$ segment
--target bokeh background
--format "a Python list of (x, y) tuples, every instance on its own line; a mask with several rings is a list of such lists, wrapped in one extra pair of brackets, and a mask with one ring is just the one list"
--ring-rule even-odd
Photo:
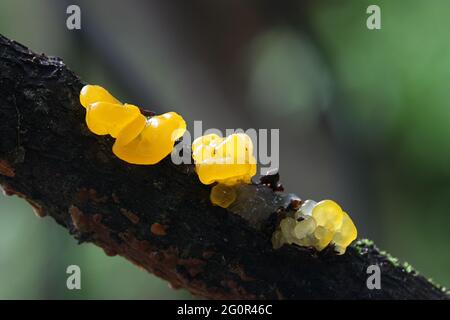
[[(0, 33), (25, 44), (35, 51), (58, 56), (87, 82), (103, 85), (120, 98), (159, 112), (174, 110), (183, 114), (191, 126), (193, 120), (203, 120), (203, 128), (280, 128), (280, 173), (286, 189), (306, 199), (336, 199), (354, 217), (360, 236), (373, 239), (383, 249), (412, 264), (423, 274), (444, 285), (450, 285), (450, 39), (450, 0), (343, 1), (242, 1), (238, 0), (148, 1), (121, 1), (1, 0), (0, 5)], [(80, 245), (50, 219), (36, 219), (24, 200), (0, 195), (0, 298), (89, 298), (93, 299), (114, 298), (191, 298), (185, 291), (169, 289), (165, 282), (140, 270), (120, 257), (109, 258), (99, 249), (89, 244)], [(66, 290), (66, 266), (78, 264), (82, 271), (82, 291)], [(66, 27), (66, 7), (77, 3), (81, 8), (81, 31), (69, 31)], [(381, 7), (382, 30), (368, 30), (366, 9), (372, 3)]]

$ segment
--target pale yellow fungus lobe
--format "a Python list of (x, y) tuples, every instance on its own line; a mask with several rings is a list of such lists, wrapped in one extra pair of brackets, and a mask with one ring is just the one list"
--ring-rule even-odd
[(333, 242), (335, 245), (335, 250), (341, 254), (345, 253), (346, 248), (352, 241), (356, 239), (357, 235), (357, 231), (356, 227), (351, 219), (346, 212), (343, 212), (342, 224), (339, 230), (337, 230), (333, 237)]
[(336, 231), (340, 226), (342, 222), (343, 214), (341, 207), (335, 202), (331, 200), (323, 200), (315, 205), (312, 211), (312, 216), (315, 220), (317, 225), (323, 227), (332, 232)]
[(108, 134), (117, 139), (116, 140), (113, 147), (113, 152), (121, 159), (127, 162), (135, 164), (154, 164), (160, 161), (168, 155), (172, 151), (175, 141), (183, 135), (186, 130), (186, 124), (182, 117), (174, 112), (170, 112), (157, 116), (152, 117), (148, 119), (143, 115), (138, 107), (130, 104), (123, 104), (102, 87), (94, 85), (85, 85), (80, 92), (80, 102), (86, 109), (86, 122), (89, 129), (94, 133), (98, 135), (104, 135)]
[(232, 203), (236, 200), (236, 191), (234, 187), (233, 186), (229, 186), (222, 184), (217, 184), (211, 189), (210, 198), (211, 202), (215, 205), (219, 206), (223, 208), (226, 208)]
[(317, 203), (308, 199), (296, 213), (294, 217), (287, 217), (281, 221), (279, 226), (272, 236), (272, 242), (275, 249), (280, 247), (284, 244), (296, 244), (300, 246), (313, 247), (317, 250), (320, 251), (332, 244), (338, 254), (344, 254), (347, 247), (357, 236), (357, 230), (353, 222), (347, 213), (343, 212), (340, 206), (331, 200), (325, 200)]

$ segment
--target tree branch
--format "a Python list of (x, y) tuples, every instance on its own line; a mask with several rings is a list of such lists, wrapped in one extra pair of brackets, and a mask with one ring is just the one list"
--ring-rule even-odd
[[(0, 182), (6, 194), (16, 194), (29, 202), (39, 216), (49, 215), (81, 242), (91, 242), (103, 248), (107, 255), (120, 255), (150, 272), (169, 281), (174, 288), (185, 288), (194, 294), (208, 298), (254, 299), (385, 298), (402, 299), (413, 298), (448, 299), (448, 294), (408, 267), (399, 265), (368, 241), (360, 241), (348, 249), (345, 255), (337, 256), (330, 249), (319, 253), (309, 249), (293, 246), (285, 246), (278, 250), (272, 250), (269, 233), (257, 229), (241, 217), (209, 203), (209, 187), (200, 183), (191, 165), (174, 165), (168, 158), (154, 166), (135, 166), (117, 159), (111, 152), (112, 138), (91, 134), (86, 128), (83, 109), (79, 103), (79, 93), (84, 83), (58, 59), (35, 54), (22, 45), (0, 36)], [(382, 290), (369, 290), (366, 285), (367, 267), (376, 263), (381, 267)]]

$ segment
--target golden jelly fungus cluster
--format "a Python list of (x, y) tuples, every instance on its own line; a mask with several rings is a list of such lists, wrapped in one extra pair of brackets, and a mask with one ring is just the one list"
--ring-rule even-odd
[(113, 148), (113, 153), (121, 159), (127, 162), (135, 164), (154, 164), (160, 161), (172, 152), (175, 141), (183, 135), (186, 129), (186, 124), (182, 117), (174, 112), (169, 112), (162, 115), (147, 118), (141, 114), (139, 107), (129, 104), (123, 104), (112, 96), (109, 92), (100, 86), (92, 85), (85, 85), (80, 92), (80, 102), (86, 109), (86, 122), (89, 129), (94, 133), (98, 135), (104, 135), (108, 134), (116, 138)]
[[(292, 196), (276, 192), (265, 186), (249, 185), (251, 179), (256, 173), (256, 160), (253, 154), (253, 143), (247, 134), (237, 133), (224, 138), (214, 134), (205, 135), (192, 142), (192, 155), (200, 181), (206, 185), (217, 183), (211, 190), (210, 199), (213, 204), (220, 206), (240, 215), (256, 225), (266, 220), (274, 212), (281, 207), (286, 207), (286, 200), (291, 204)], [(186, 130), (186, 124), (183, 118), (174, 111), (148, 118), (142, 114), (138, 107), (130, 104), (123, 104), (102, 87), (93, 85), (85, 85), (80, 92), (80, 102), (86, 109), (86, 122), (89, 129), (97, 135), (110, 135), (116, 139), (113, 148), (114, 154), (124, 161), (135, 164), (156, 164), (173, 151), (175, 141), (181, 137)], [(307, 199), (294, 215), (282, 219), (272, 238), (273, 248), (279, 248), (284, 244), (295, 244), (314, 248), (321, 251), (331, 243), (339, 254), (343, 254), (348, 246), (357, 236), (357, 230), (350, 217), (333, 201), (325, 200), (318, 203)]]
[(242, 183), (249, 183), (251, 179), (256, 173), (256, 160), (253, 154), (253, 145), (251, 139), (248, 135), (241, 133), (236, 133), (224, 138), (220, 137), (214, 133), (197, 138), (192, 144), (192, 151), (197, 173), (201, 182), (208, 185), (216, 182), (230, 186)]
[(235, 201), (236, 195), (235, 186), (241, 183), (249, 183), (251, 179), (256, 173), (256, 160), (253, 154), (253, 145), (251, 139), (248, 135), (241, 133), (237, 133), (224, 138), (212, 133), (195, 139), (192, 145), (193, 158), (196, 166), (196, 171), (201, 182), (208, 185), (217, 182), (218, 184), (213, 187), (210, 195), (210, 199), (213, 204), (226, 208)]
[(314, 247), (316, 250), (321, 251), (330, 244), (334, 245), (335, 251), (339, 254), (344, 254), (347, 247), (357, 236), (357, 230), (352, 220), (341, 208), (338, 204), (331, 200), (324, 200), (318, 203), (308, 199), (299, 209), (296, 213), (294, 217), (287, 217), (281, 220), (279, 227), (273, 234), (272, 241), (274, 248), (280, 248), (284, 243), (291, 244), (293, 243), (301, 246)]

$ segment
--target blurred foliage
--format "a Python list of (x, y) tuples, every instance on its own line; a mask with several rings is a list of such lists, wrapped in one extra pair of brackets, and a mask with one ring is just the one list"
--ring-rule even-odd
[(315, 22), (321, 42), (328, 53), (328, 57), (333, 63), (339, 85), (345, 98), (345, 104), (340, 108), (350, 130), (357, 131), (361, 143), (371, 147), (387, 143), (396, 157), (400, 158), (409, 169), (426, 170), (427, 174), (450, 177), (450, 149), (447, 144), (450, 139), (450, 116), (448, 84), (450, 80), (450, 44), (447, 40), (448, 36), (445, 31), (450, 27), (450, 3), (446, 1), (433, 1), (429, 2), (409, 1), (379, 1), (382, 11), (382, 29), (378, 31), (369, 31), (364, 27), (366, 16), (360, 14), (374, 1), (347, 1), (346, 5), (326, 2), (315, 9)]
[(330, 97), (330, 87), (327, 71), (316, 49), (304, 34), (285, 27), (277, 27), (261, 34), (251, 43), (248, 54), (250, 79), (249, 84), (249, 95), (253, 106), (267, 117), (282, 117), (286, 120), (293, 116), (298, 116), (298, 122), (303, 126), (313, 126), (320, 110), (328, 105)]

